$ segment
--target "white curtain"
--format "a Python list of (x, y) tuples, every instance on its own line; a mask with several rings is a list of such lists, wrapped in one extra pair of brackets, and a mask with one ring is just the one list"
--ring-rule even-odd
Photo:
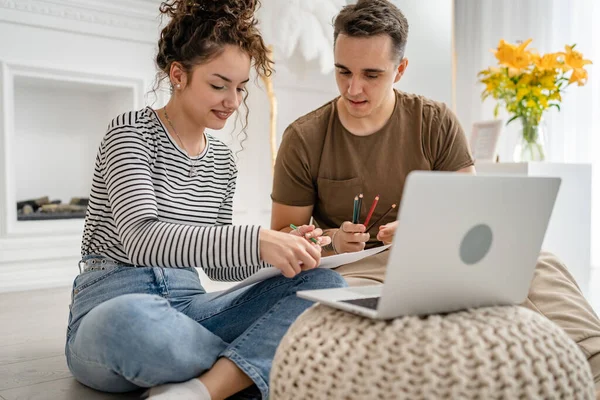
[[(576, 50), (583, 52), (584, 58), (592, 60), (593, 64), (586, 67), (589, 73), (589, 80), (586, 86), (578, 87), (574, 84), (567, 88), (559, 112), (553, 108), (545, 113), (547, 140), (547, 160), (556, 162), (591, 163), (593, 167), (592, 176), (592, 263), (595, 268), (600, 268), (600, 23), (600, 0), (455, 0), (456, 92), (456, 111), (467, 133), (474, 121), (493, 119), (494, 100), (487, 100), (482, 104), (480, 95), (484, 85), (477, 83), (477, 72), (497, 63), (491, 50), (496, 47), (500, 39), (513, 43), (519, 40), (534, 39), (528, 47), (537, 49), (541, 53), (563, 51), (565, 44), (577, 44)], [(516, 121), (504, 129), (499, 145), (499, 154), (501, 161), (511, 161), (520, 123)], [(506, 120), (508, 115), (500, 114)]]

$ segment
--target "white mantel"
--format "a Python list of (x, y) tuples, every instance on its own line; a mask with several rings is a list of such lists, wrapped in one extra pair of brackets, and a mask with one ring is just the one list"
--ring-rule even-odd
[(592, 169), (590, 164), (577, 164), (542, 162), (533, 162), (529, 163), (477, 163), (476, 168), (478, 175), (493, 174), (517, 174), (529, 176), (548, 176), (561, 178), (561, 184), (542, 248), (555, 254), (563, 261), (578, 283), (584, 294), (588, 294), (591, 271), (591, 179)]

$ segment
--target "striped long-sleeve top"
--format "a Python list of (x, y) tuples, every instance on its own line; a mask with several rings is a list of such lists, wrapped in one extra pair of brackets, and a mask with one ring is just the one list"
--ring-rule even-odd
[[(121, 115), (111, 122), (97, 154), (82, 243), (82, 255), (99, 254), (121, 262), (142, 266), (157, 267), (201, 267), (211, 279), (226, 281), (241, 280), (265, 266), (259, 258), (259, 226), (232, 226), (232, 207), (237, 171), (231, 150), (222, 142), (206, 133), (207, 144), (202, 154), (191, 160), (167, 132), (155, 111), (148, 107)], [(192, 162), (199, 173), (191, 178), (189, 173)]]

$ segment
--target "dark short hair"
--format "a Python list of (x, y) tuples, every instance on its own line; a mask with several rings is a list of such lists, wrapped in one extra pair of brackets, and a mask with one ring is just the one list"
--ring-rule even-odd
[(334, 44), (340, 33), (352, 37), (368, 37), (380, 35), (387, 35), (391, 37), (393, 46), (392, 51), (392, 56), (394, 60), (399, 60), (403, 58), (408, 36), (409, 27), (407, 19), (401, 11), (393, 4), (387, 0), (358, 0), (358, 3), (345, 6), (336, 17), (334, 21)]

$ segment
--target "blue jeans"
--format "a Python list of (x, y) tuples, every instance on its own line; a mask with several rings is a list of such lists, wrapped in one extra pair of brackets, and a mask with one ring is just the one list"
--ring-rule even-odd
[(89, 257), (85, 263), (93, 269), (84, 271), (74, 281), (65, 352), (68, 365), (75, 378), (85, 385), (105, 392), (127, 392), (171, 382), (182, 382), (198, 376), (207, 370), (221, 357), (228, 358), (253, 380), (256, 397), (268, 398), (269, 374), (277, 346), (291, 324), (312, 303), (297, 297), (295, 291), (347, 286), (342, 277), (330, 269), (315, 269), (304, 272), (291, 279), (281, 276), (270, 279), (213, 300), (215, 293), (207, 294), (201, 284), (196, 270), (192, 268), (166, 268), (125, 266), (101, 257)]

